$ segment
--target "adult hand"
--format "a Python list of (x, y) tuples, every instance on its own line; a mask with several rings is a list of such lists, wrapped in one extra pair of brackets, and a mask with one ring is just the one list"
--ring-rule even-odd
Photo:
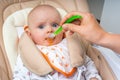
[[(60, 24), (62, 25), (64, 30), (67, 31), (68, 30), (73, 32), (77, 32), (78, 33), (86, 39), (92, 42), (97, 43), (98, 43), (99, 40), (103, 38), (100, 37), (104, 37), (104, 36), (106, 33), (99, 24), (96, 20), (92, 14), (84, 12), (76, 11), (77, 12), (72, 12), (66, 15), (62, 20)], [(72, 16), (74, 15), (78, 15), (82, 16), (82, 20), (81, 18), (80, 23), (79, 25), (71, 24), (73, 23), (65, 24), (64, 23), (65, 21)]]
[[(120, 53), (120, 48), (119, 50), (120, 46), (120, 34), (115, 34), (109, 33), (103, 30), (102, 28), (96, 20), (92, 14), (84, 12), (76, 11), (77, 12), (72, 12), (66, 15), (62, 20), (60, 24), (61, 25), (62, 25), (64, 30), (66, 31), (66, 30), (79, 33), (81, 36), (90, 41), (96, 44), (109, 48), (113, 50), (118, 53)], [(82, 16), (82, 20), (81, 18), (80, 23), (79, 25), (71, 24), (64, 24), (65, 21), (72, 16), (74, 15), (78, 15)]]

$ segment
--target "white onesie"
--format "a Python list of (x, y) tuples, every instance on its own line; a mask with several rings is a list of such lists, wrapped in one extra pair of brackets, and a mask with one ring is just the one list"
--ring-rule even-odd
[(20, 55), (18, 56), (16, 65), (15, 66), (13, 80), (90, 80), (90, 78), (95, 77), (99, 79), (97, 80), (101, 80), (101, 78), (98, 73), (98, 71), (97, 71), (93, 61), (87, 56), (86, 56), (85, 60), (85, 64), (77, 68), (74, 68), (70, 65), (69, 52), (67, 48), (67, 43), (66, 39), (63, 39), (60, 43), (55, 45), (49, 46), (43, 46), (37, 45), (37, 46), (43, 54), (48, 62), (53, 67), (54, 71), (49, 74), (48, 74), (44, 76), (40, 76), (35, 74), (31, 72), (26, 68), (22, 62), (21, 57), (20, 59)]

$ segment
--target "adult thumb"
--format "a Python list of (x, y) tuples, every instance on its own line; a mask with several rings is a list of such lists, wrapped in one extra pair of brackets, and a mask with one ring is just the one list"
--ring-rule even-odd
[(73, 24), (69, 23), (70, 24), (63, 24), (62, 26), (65, 31), (69, 31), (67, 30), (74, 32), (79, 32), (80, 28), (80, 26), (78, 25)]

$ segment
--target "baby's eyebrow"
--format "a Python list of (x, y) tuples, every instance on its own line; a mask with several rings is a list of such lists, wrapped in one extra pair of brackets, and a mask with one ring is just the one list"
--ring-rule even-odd
[(54, 22), (52, 23), (51, 24), (51, 25), (55, 24), (59, 25), (61, 23), (59, 22)]

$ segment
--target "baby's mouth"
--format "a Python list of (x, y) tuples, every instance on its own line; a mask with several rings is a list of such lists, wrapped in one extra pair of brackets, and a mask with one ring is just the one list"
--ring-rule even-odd
[(45, 41), (46, 39), (48, 43), (51, 44), (52, 44), (55, 38), (56, 37), (52, 38), (49, 38), (49, 37), (45, 39)]

